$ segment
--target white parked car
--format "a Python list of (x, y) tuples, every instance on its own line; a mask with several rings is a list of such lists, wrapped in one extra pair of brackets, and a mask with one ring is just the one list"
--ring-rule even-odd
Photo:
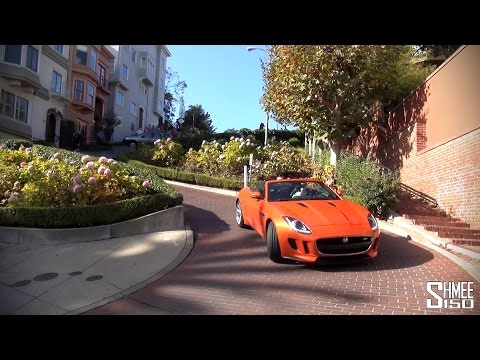
[(139, 135), (133, 134), (135, 135), (128, 136), (124, 138), (123, 143), (129, 145), (133, 145), (131, 144), (137, 145), (140, 143), (151, 143), (153, 144), (156, 140), (161, 139), (166, 139), (172, 136), (167, 133), (163, 132), (148, 132)]

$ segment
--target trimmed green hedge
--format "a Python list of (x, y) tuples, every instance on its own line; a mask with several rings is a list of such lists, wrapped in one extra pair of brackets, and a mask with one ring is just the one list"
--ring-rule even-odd
[(60, 208), (10, 208), (0, 209), (0, 224), (3, 226), (43, 228), (63, 228), (96, 226), (115, 223), (139, 217), (177, 205), (182, 203), (182, 196), (172, 197), (165, 194), (155, 194), (137, 198), (124, 200), (116, 202), (82, 207)]
[(164, 179), (211, 187), (234, 190), (239, 190), (243, 188), (243, 181), (234, 179), (215, 177), (203, 174), (199, 174), (181, 171), (175, 169), (161, 168), (145, 164), (136, 160), (129, 160), (127, 164), (132, 165), (138, 168), (142, 168), (150, 169), (155, 172), (160, 177)]
[[(0, 226), (10, 226), (44, 228), (57, 228), (80, 227), (104, 225), (132, 219), (171, 207), (182, 204), (183, 200), (182, 194), (164, 182), (153, 169), (131, 163), (127, 164), (118, 163), (131, 174), (151, 181), (153, 190), (158, 191), (155, 194), (103, 204), (82, 207), (62, 208), (0, 208)], [(49, 159), (55, 152), (60, 152), (63, 159), (73, 164), (80, 165), (83, 154), (62, 149), (40, 145), (34, 145), (30, 142), (25, 140), (5, 139), (0, 139), (0, 144), (12, 149), (17, 149), (22, 145), (32, 148), (32, 152)]]

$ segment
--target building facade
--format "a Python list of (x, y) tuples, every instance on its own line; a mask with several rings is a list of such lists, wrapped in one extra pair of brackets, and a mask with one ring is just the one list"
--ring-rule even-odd
[(100, 119), (105, 115), (107, 100), (111, 93), (108, 88), (109, 74), (108, 70), (110, 65), (115, 59), (114, 54), (108, 50), (105, 45), (70, 45), (71, 58), (70, 61), (70, 72), (68, 82), (68, 87), (70, 94), (70, 101), (67, 106), (66, 113), (66, 117), (75, 122), (76, 133), (81, 134), (85, 143), (91, 143), (95, 142), (95, 135), (94, 131), (95, 119)]
[(69, 48), (65, 45), (0, 45), (0, 136), (14, 138), (25, 138), (35, 140), (45, 140), (58, 145), (60, 126), (60, 122), (64, 115), (66, 102), (68, 102), (67, 83), (69, 64)]
[(114, 131), (112, 141), (121, 141), (126, 136), (131, 135), (139, 130), (143, 130), (150, 125), (155, 127), (164, 125), (164, 101), (167, 58), (172, 56), (165, 45), (109, 45), (109, 50), (115, 55), (115, 60), (110, 68), (110, 76), (109, 89), (112, 95), (108, 101), (108, 110), (114, 114), (121, 121), (121, 125), (117, 126)]

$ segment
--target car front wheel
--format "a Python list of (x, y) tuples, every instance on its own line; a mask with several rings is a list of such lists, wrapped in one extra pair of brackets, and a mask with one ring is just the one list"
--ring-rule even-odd
[(246, 226), (244, 222), (243, 214), (241, 204), (239, 200), (237, 200), (236, 205), (236, 221), (238, 226), (242, 228), (245, 228)]
[(278, 237), (275, 226), (272, 221), (270, 222), (267, 229), (267, 235), (266, 239), (267, 243), (267, 252), (270, 259), (272, 261), (276, 263), (282, 263), (283, 261), (281, 254), (280, 246), (278, 241)]

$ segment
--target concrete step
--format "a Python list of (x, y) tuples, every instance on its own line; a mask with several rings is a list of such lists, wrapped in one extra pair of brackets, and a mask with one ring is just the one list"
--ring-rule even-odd
[(443, 226), (435, 225), (423, 225), (423, 226), (427, 231), (444, 232), (456, 232), (468, 234), (480, 234), (480, 230), (463, 227), (459, 227), (454, 224), (449, 224), (447, 225), (441, 225)]
[(473, 251), (478, 252), (480, 253), (480, 240), (478, 239), (463, 239), (453, 238), (455, 239), (451, 239), (452, 244), (459, 245), (465, 245), (469, 246), (469, 249)]

